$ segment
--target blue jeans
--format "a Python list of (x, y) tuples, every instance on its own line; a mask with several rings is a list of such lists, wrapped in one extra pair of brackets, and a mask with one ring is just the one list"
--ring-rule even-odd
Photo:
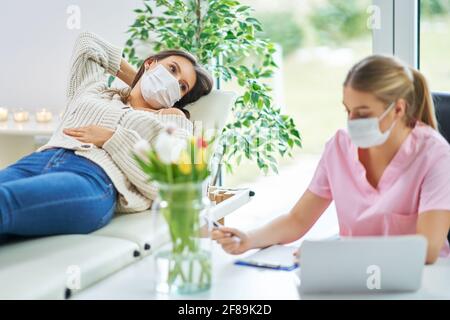
[(84, 234), (92, 232), (106, 225), (110, 220), (115, 212), (117, 192), (110, 179), (101, 167), (88, 159), (77, 155), (71, 150), (60, 148), (54, 148), (39, 152), (35, 152), (22, 158), (15, 163), (0, 171), (0, 235), (4, 240), (8, 235), (29, 236), (41, 236), (61, 234)]

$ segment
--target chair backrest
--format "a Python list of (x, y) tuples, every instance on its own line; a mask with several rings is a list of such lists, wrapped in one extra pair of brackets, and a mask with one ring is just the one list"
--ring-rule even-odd
[(204, 130), (217, 129), (220, 133), (224, 127), (229, 116), (237, 95), (236, 93), (229, 91), (214, 90), (208, 95), (203, 97), (196, 102), (186, 107), (186, 109), (191, 113), (191, 119), (194, 123), (194, 135), (199, 134), (203, 128)]
[[(433, 99), (435, 106), (436, 117), (438, 124), (438, 128), (440, 132), (450, 144), (450, 93), (441, 93), (435, 92), (437, 93), (433, 93)], [(447, 238), (450, 243), (450, 231)]]
[(450, 143), (450, 93), (433, 93), (433, 99), (435, 106), (435, 110), (439, 128), (439, 130), (446, 140)]

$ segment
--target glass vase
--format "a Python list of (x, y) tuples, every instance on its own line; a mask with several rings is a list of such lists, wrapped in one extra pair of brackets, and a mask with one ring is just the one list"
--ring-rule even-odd
[(158, 250), (155, 255), (156, 280), (155, 287), (157, 292), (171, 294), (192, 294), (208, 290), (211, 285), (212, 268), (211, 263), (211, 242), (210, 233), (212, 228), (209, 216), (209, 200), (206, 195), (206, 182), (190, 182), (173, 184), (157, 183), (159, 199), (156, 204), (158, 219), (163, 219), (168, 233), (169, 242)]

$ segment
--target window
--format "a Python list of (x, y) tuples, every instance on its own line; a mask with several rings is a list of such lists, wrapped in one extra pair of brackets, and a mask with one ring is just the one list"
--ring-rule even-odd
[(421, 0), (420, 33), (420, 68), (427, 78), (433, 91), (450, 91), (450, 4), (450, 0)]
[[(368, 22), (372, 0), (296, 0), (263, 1), (257, 0), (241, 0), (255, 9), (255, 15), (262, 23), (266, 36), (279, 45), (283, 51), (279, 58), (280, 73), (275, 78), (273, 85), (275, 99), (284, 112), (293, 117), (303, 138), (303, 149), (297, 148), (294, 155), (296, 163), (306, 158), (305, 154), (319, 157), (327, 140), (331, 138), (336, 131), (346, 126), (346, 114), (342, 105), (342, 84), (350, 67), (358, 61), (372, 53), (372, 34), (368, 26)], [(244, 162), (233, 176), (224, 178), (227, 183), (236, 184), (260, 176), (254, 165)], [(293, 163), (288, 159), (281, 159), (280, 170), (283, 165)]]

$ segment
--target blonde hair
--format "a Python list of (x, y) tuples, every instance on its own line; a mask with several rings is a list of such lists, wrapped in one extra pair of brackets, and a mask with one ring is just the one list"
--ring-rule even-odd
[(374, 94), (376, 98), (388, 105), (389, 104), (400, 99), (404, 99), (407, 104), (406, 113), (404, 121), (407, 126), (414, 127), (417, 121), (420, 121), (435, 129), (437, 128), (437, 123), (434, 110), (434, 105), (430, 90), (426, 80), (422, 73), (415, 69), (408, 66), (394, 57), (378, 55), (374, 55), (366, 58), (355, 65), (349, 72), (343, 86), (349, 86), (355, 90)]

